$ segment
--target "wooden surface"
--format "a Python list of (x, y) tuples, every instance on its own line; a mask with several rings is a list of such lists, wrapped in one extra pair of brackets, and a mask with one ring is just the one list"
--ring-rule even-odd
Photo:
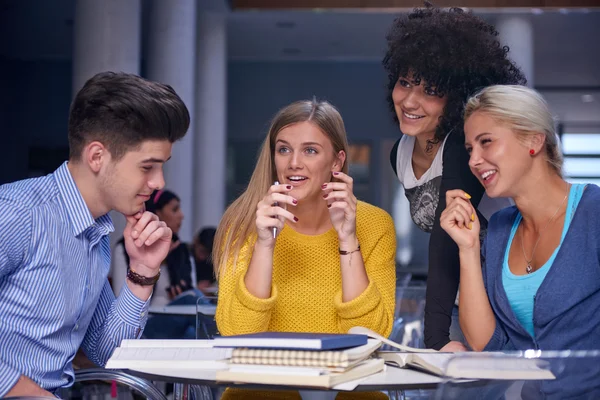
[[(424, 2), (421, 0), (231, 0), (233, 9), (257, 8), (272, 9), (293, 9), (332, 8), (411, 8), (423, 6)], [(457, 6), (461, 7), (482, 8), (497, 8), (501, 7), (518, 8), (549, 8), (600, 7), (600, 0), (438, 0), (433, 2), (436, 6), (443, 7)]]

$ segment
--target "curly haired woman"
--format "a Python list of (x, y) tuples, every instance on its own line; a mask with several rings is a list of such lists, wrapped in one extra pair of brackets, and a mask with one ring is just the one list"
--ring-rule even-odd
[(483, 20), (458, 8), (443, 10), (426, 3), (426, 8), (416, 9), (407, 16), (396, 19), (387, 37), (387, 52), (383, 62), (389, 78), (388, 102), (403, 135), (393, 147), (390, 157), (391, 165), (403, 186), (410, 205), (412, 219), (419, 228), (431, 234), (429, 245), (429, 263), (425, 315), (425, 346), (451, 352), (465, 350), (458, 322), (458, 309), (455, 305), (459, 280), (459, 263), (458, 250), (454, 242), (440, 227), (440, 215), (446, 206), (445, 194), (448, 189), (460, 188), (471, 196), (471, 201), (485, 227), (487, 219), (493, 212), (510, 204), (509, 200), (484, 198), (484, 188), (470, 171), (468, 164), (469, 157), (464, 147), (463, 114), (465, 101), (480, 88), (496, 84), (524, 84), (526, 80), (519, 68), (507, 57), (508, 48), (501, 45), (495, 28)]

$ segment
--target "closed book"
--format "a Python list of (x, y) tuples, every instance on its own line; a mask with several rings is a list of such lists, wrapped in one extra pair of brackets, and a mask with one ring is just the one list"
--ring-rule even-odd
[(234, 348), (230, 362), (234, 364), (269, 365), (312, 367), (341, 368), (348, 368), (370, 357), (381, 345), (380, 341), (373, 339), (368, 339), (367, 344), (361, 346), (339, 350), (327, 350), (323, 351), (303, 350), (275, 349), (247, 348)]
[(227, 382), (253, 384), (257, 384), (311, 387), (318, 388), (330, 388), (340, 384), (368, 376), (379, 372), (384, 369), (384, 361), (381, 359), (368, 359), (349, 369), (344, 372), (338, 373), (333, 373), (317, 369), (312, 370), (309, 368), (272, 366), (268, 368), (261, 366), (260, 371), (252, 372), (251, 368), (239, 370), (233, 367), (233, 369), (222, 370), (216, 371), (216, 380), (220, 382)]
[(124, 340), (119, 347), (114, 350), (106, 365), (110, 369), (130, 369), (134, 370), (141, 369), (145, 370), (164, 369), (205, 369), (212, 370), (228, 368), (228, 361), (231, 356), (232, 349), (207, 347), (211, 344), (207, 341), (157, 340)]
[(250, 334), (218, 337), (214, 339), (214, 347), (234, 347), (284, 349), (296, 349), (327, 350), (349, 348), (363, 345), (367, 343), (368, 337), (363, 334), (342, 334), (320, 333), (286, 332), (263, 332)]

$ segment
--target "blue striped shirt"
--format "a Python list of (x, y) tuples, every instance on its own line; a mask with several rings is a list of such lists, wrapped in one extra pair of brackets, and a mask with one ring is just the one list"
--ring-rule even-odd
[(126, 284), (116, 300), (107, 279), (110, 263), (110, 248), (108, 234), (115, 229), (108, 214), (94, 220), (69, 171), (65, 162), (52, 175), (20, 181), (0, 186), (0, 397), (6, 394), (15, 384), (21, 375), (25, 375), (50, 392), (72, 384), (74, 379), (72, 361), (80, 345), (91, 361), (103, 366), (122, 339), (139, 337), (146, 323), (148, 302), (142, 301), (133, 295)]

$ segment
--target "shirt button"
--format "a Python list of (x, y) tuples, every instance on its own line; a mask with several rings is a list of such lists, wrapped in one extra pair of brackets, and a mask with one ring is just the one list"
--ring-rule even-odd
[(142, 318), (145, 314), (145, 312), (141, 312), (140, 316), (141, 315)]
[(76, 326), (74, 328), (76, 332), (78, 329), (78, 323), (74, 325)]

